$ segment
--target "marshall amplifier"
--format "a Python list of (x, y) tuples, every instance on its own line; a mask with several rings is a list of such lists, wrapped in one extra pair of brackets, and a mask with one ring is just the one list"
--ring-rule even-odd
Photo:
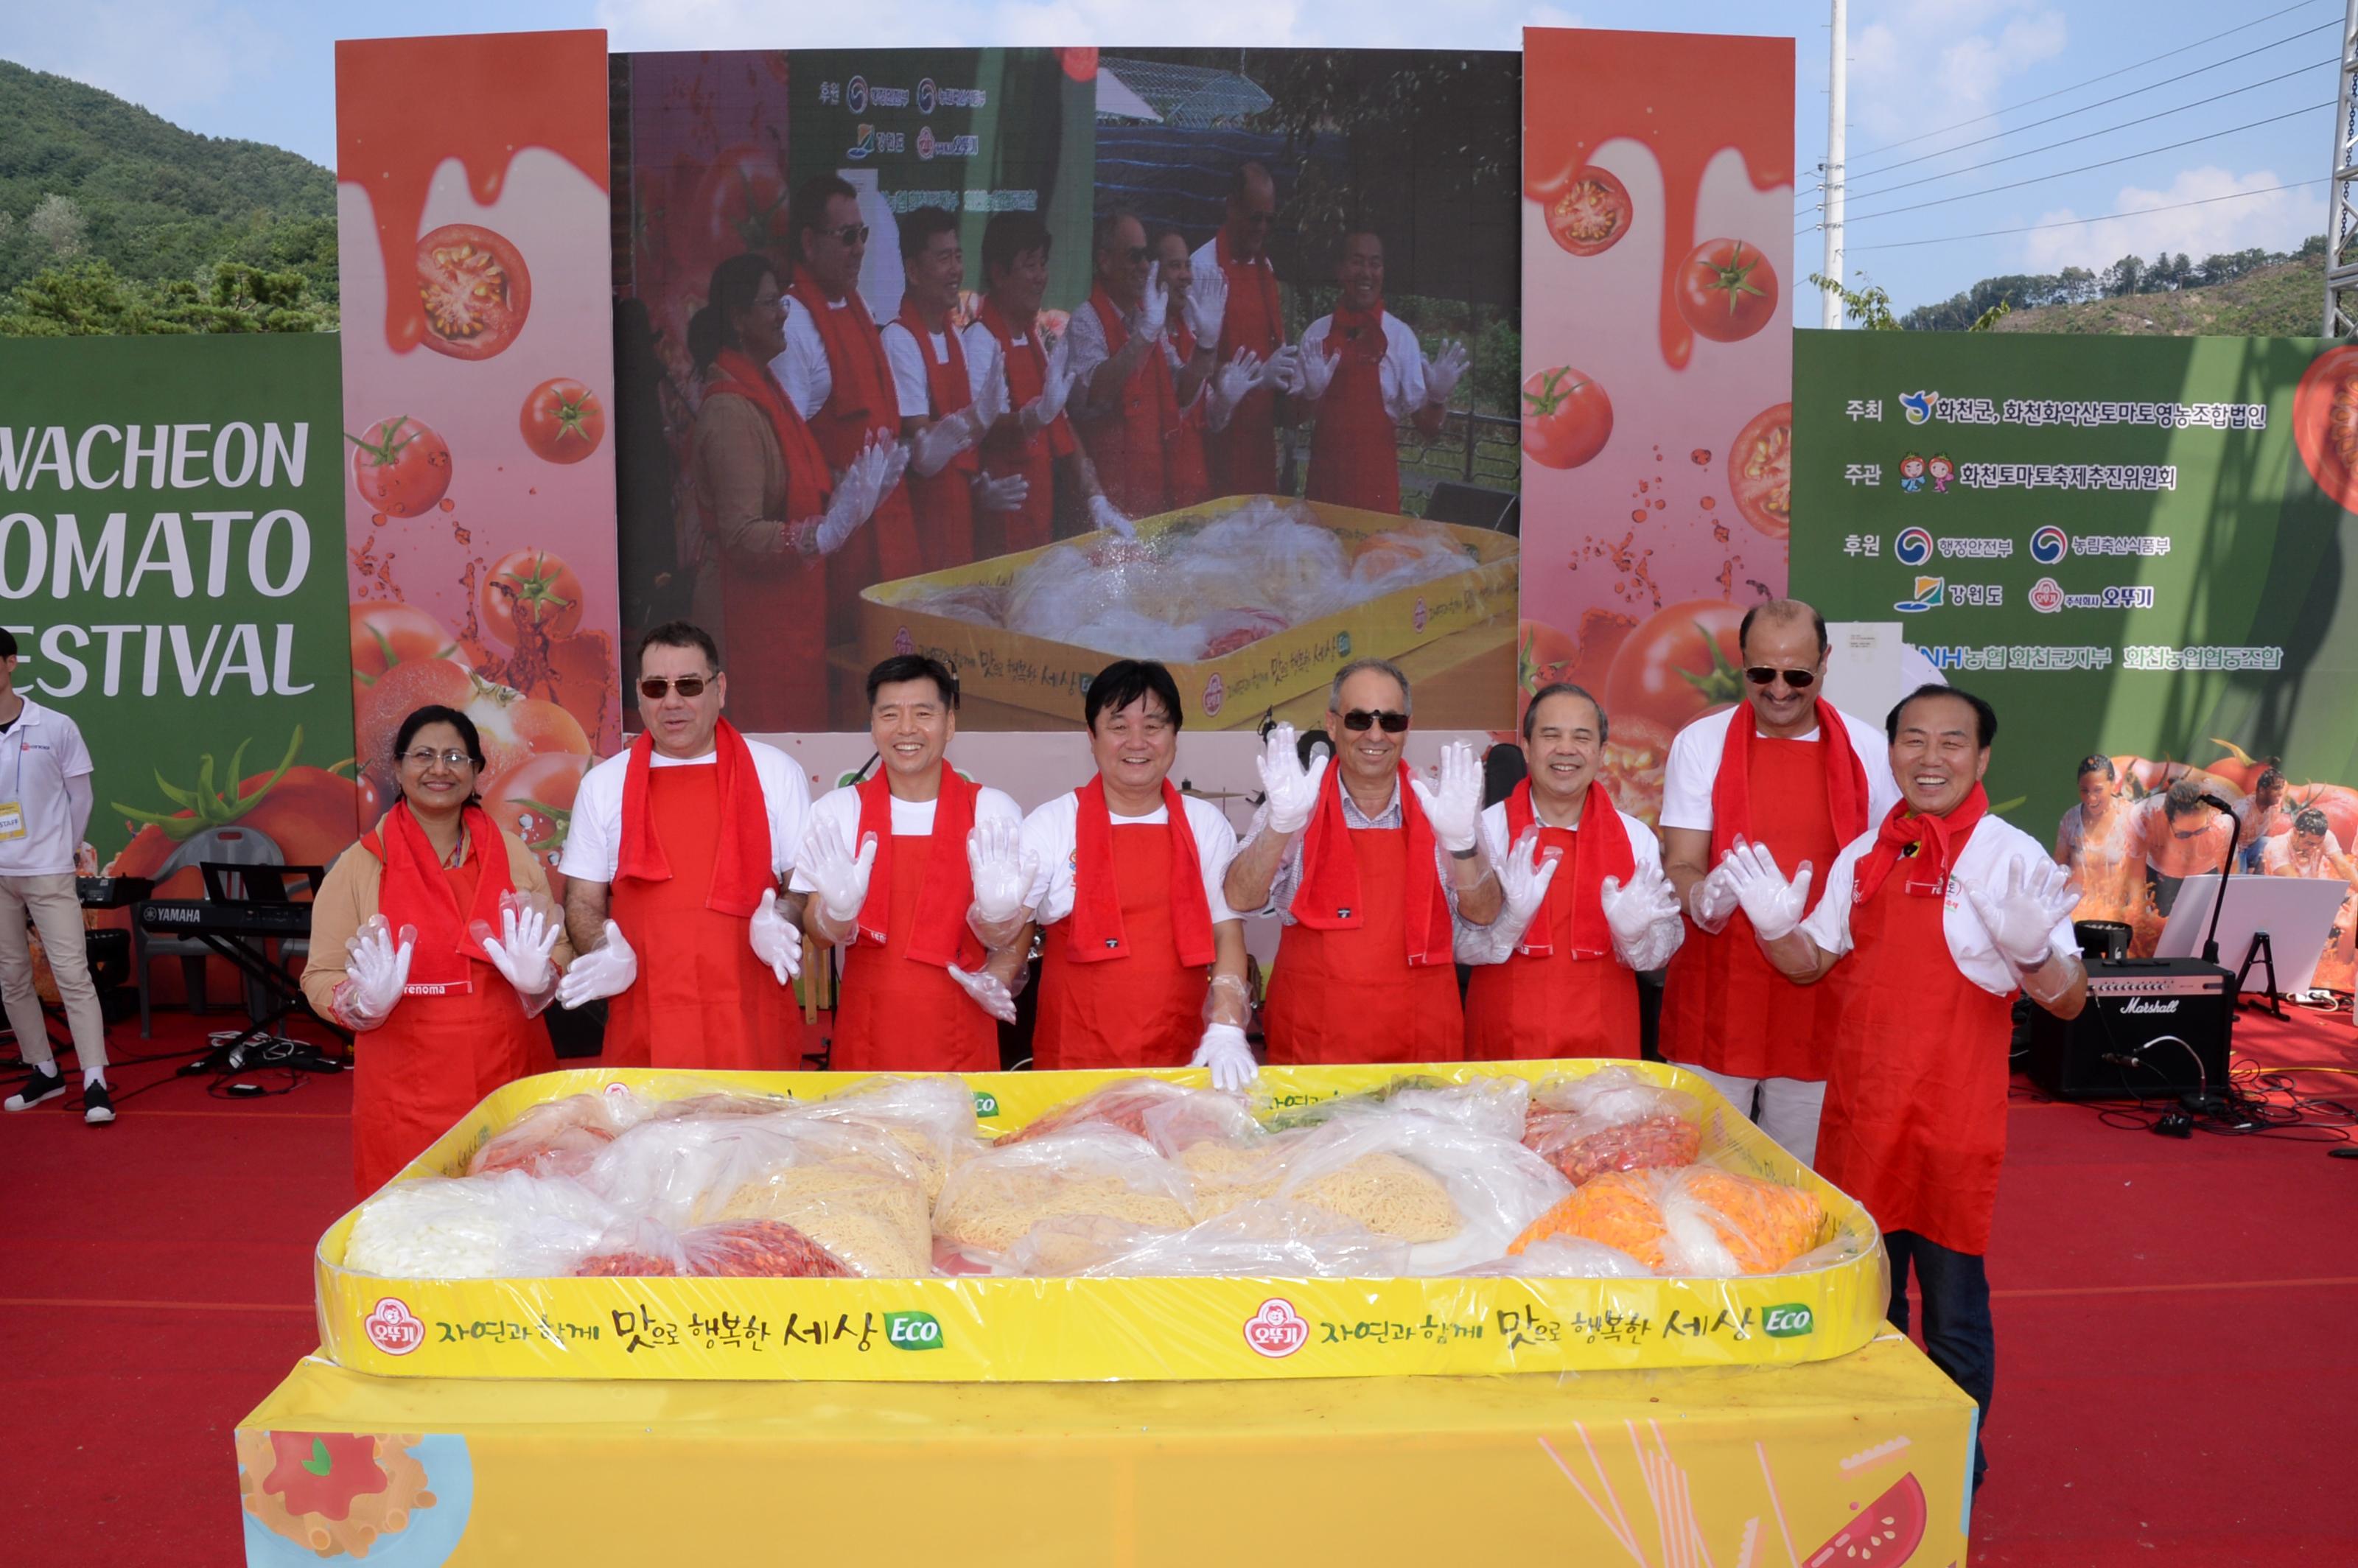
[(2168, 1098), (2198, 1093), (2221, 1094), (2227, 1082), (2234, 1006), (2232, 971), (2191, 958), (2090, 961), (2088, 1004), (2076, 1020), (2061, 1021), (2033, 1005), (2028, 1057), (2028, 1075), (2047, 1094), (2064, 1099)]

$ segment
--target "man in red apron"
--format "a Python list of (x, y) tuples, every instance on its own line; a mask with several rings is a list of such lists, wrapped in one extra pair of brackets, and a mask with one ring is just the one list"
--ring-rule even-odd
[[(2061, 1019), (2075, 1018), (2086, 1003), (2087, 982), (2069, 919), (2079, 892), (2033, 838), (1990, 814), (1982, 784), (1997, 720), (1985, 701), (1951, 687), (1927, 685), (1902, 700), (1887, 719), (1888, 759), (1903, 799), (1833, 860), (1823, 898), (1807, 916), (1809, 872), (1786, 879), (1765, 847), (1747, 843), (1731, 853), (1730, 876), (1741, 906), (1770, 962), (1802, 986), (1844, 971), (1816, 1167), (1825, 1179), (1858, 1199), (1881, 1227), (1893, 1271), (1890, 1320), (1906, 1331), (1909, 1271), (1920, 1281), (1927, 1355), (1982, 1407), (1984, 1427), (1994, 1385), (1995, 1350), (1985, 1258), (2005, 1142), (2012, 1003), (2017, 989)], [(1974, 1483), (1986, 1466), (1977, 1439)]]
[(925, 569), (928, 573), (974, 561), (976, 514), (1011, 496), (1020, 503), (1029, 489), (1022, 477), (986, 481), (980, 470), (979, 446), (984, 436), (1006, 409), (1005, 385), (994, 364), (970, 365), (953, 321), (963, 280), (963, 254), (955, 215), (940, 207), (914, 208), (901, 220), (899, 232), (905, 283), (899, 316), (880, 331), (895, 385), (902, 436), (912, 445), (907, 484)]
[(1460, 926), (1456, 956), (1473, 968), (1466, 1001), (1467, 1056), (1486, 1060), (1582, 1057), (1637, 1058), (1640, 1053), (1637, 971), (1660, 968), (1679, 946), (1684, 928), (1650, 828), (1618, 809), (1596, 773), (1610, 730), (1596, 699), (1578, 686), (1556, 682), (1534, 693), (1522, 725), (1529, 773), (1506, 799), (1485, 809), (1481, 821), (1486, 853), (1501, 871), (1507, 910), (1487, 927)]
[[(804, 897), (804, 929), (821, 947), (840, 947), (844, 970), (828, 1065), (837, 1071), (977, 1072), (1000, 1068), (997, 1021), (1013, 1022), (1016, 1009), (1004, 980), (985, 969), (990, 911), (979, 911), (969, 854), (986, 860), (994, 843), (1013, 849), (1022, 817), (1011, 797), (965, 780), (944, 759), (956, 730), (957, 681), (938, 661), (914, 654), (887, 659), (868, 673), (871, 733), (881, 764), (864, 782), (823, 795), (814, 805), (805, 849), (794, 867), (791, 888)], [(1018, 871), (1010, 880), (1018, 896), (1026, 884)], [(999, 920), (1017, 913), (1011, 896)]]
[(800, 1026), (791, 985), (799, 967), (799, 897), (778, 892), (806, 826), (808, 789), (800, 769), (776, 748), (747, 740), (721, 718), (727, 683), (708, 633), (676, 621), (650, 630), (641, 643), (640, 713), (646, 727), (628, 749), (583, 775), (562, 857), (567, 928), (579, 954), (558, 989), (565, 1007), (610, 997), (602, 1060), (609, 1065), (784, 1071), (800, 1064)]
[(1173, 377), (1174, 420), (1163, 435), (1168, 505), (1174, 509), (1196, 505), (1213, 494), (1205, 446), (1212, 404), (1214, 353), (1225, 312), (1226, 279), (1217, 272), (1197, 279), (1183, 233), (1174, 228), (1160, 231), (1152, 244), (1157, 276), (1170, 295), (1163, 356), (1164, 372)]
[[(1221, 229), (1193, 254), (1194, 272), (1200, 276), (1217, 272), (1225, 278), (1227, 298), (1215, 358), (1224, 367), (1246, 352), (1266, 367), (1287, 341), (1277, 280), (1266, 249), (1276, 206), (1274, 185), (1267, 167), (1253, 160), (1241, 165), (1233, 175)], [(1206, 446), (1213, 495), (1274, 493), (1278, 485), (1276, 438), (1280, 394), (1262, 375), (1242, 392), (1224, 425), (1208, 432)]]
[(1179, 423), (1179, 404), (1164, 346), (1171, 301), (1139, 217), (1120, 208), (1098, 219), (1095, 232), (1095, 277), (1088, 301), (1072, 315), (1067, 336), (1070, 367), (1076, 378), (1071, 406), (1075, 424), (1109, 502), (1130, 519), (1158, 514), (1172, 508), (1165, 438)]
[(1266, 1017), (1271, 1061), (1322, 1064), (1456, 1061), (1464, 1056), (1464, 1024), (1455, 968), (1453, 922), (1486, 927), (1502, 913), (1502, 890), (1479, 838), (1480, 773), (1468, 745), (1444, 746), (1438, 791), (1413, 777), (1401, 760), (1412, 702), (1406, 676), (1383, 660), (1361, 660), (1344, 666), (1332, 685), (1325, 729), (1338, 762), (1315, 783), (1286, 752), (1272, 746), (1262, 770), (1269, 796), (1229, 871), (1224, 891), (1230, 908), (1275, 910), (1285, 924), (1269, 991)]
[(1737, 1108), (1804, 1164), (1813, 1160), (1837, 988), (1805, 989), (1790, 987), (1763, 957), (1724, 875), (1713, 873), (1739, 840), (1766, 846), (1781, 868), (1828, 868), (1842, 847), (1877, 822), (1898, 797), (1881, 734), (1820, 697), (1828, 646), (1822, 615), (1806, 604), (1785, 599), (1755, 606), (1740, 622), (1739, 645), (1747, 701), (1690, 723), (1673, 740), (1666, 768), (1660, 821), (1666, 872), (1694, 928), (1670, 965), (1660, 1023), (1662, 1056), (1704, 1076)]
[(1336, 276), (1342, 296), (1334, 313), (1313, 323), (1303, 337), (1298, 356), (1279, 363), (1280, 384), (1316, 412), (1305, 499), (1384, 513), (1401, 512), (1396, 427), (1405, 421), (1429, 439), (1440, 434), (1451, 394), (1471, 359), (1462, 345), (1453, 345), (1434, 361), (1423, 357), (1415, 330), (1383, 309), (1384, 255), (1381, 240), (1370, 232), (1346, 235)]
[(1221, 897), (1221, 880), (1235, 849), (1234, 830), (1211, 803), (1178, 792), (1168, 781), (1182, 719), (1177, 687), (1161, 664), (1122, 660), (1098, 673), (1087, 687), (1084, 708), (1097, 774), (1079, 789), (1051, 799), (1025, 818), (1022, 851), (1037, 873), (1027, 900), (1033, 920), (1045, 930), (1033, 1064), (1040, 1069), (1206, 1065), (1220, 1087), (1241, 1087), (1257, 1073), (1243, 1031), (1248, 1017), (1242, 922)]

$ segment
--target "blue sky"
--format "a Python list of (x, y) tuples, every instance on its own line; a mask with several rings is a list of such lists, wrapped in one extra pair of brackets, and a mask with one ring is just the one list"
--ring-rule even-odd
[[(2324, 225), (2339, 0), (1851, 0), (1851, 265), (1887, 287), (1902, 308), (1940, 298), (1993, 273), (2103, 266), (2122, 254), (2291, 247)], [(615, 50), (727, 47), (817, 47), (899, 42), (1166, 44), (1516, 48), (1524, 24), (1782, 34), (1797, 40), (1797, 232), (1816, 222), (1812, 170), (1825, 155), (1829, 39), (1826, 0), (1555, 0), (1533, 5), (1498, 0), (1209, 0), (1152, 9), (1104, 0), (908, 0), (899, 8), (782, 4), (777, 0), (416, 0), (395, 8), (341, 0), (26, 0), (0, 13), (0, 57), (96, 84), (196, 131), (272, 142), (332, 163), (332, 43), (337, 37), (604, 26)], [(1796, 239), (1798, 273), (1817, 271), (1823, 239), (1813, 229)], [(1803, 283), (1793, 295), (1797, 320), (1817, 323), (1817, 291)], [(2069, 222), (2126, 211), (2138, 215), (2097, 224)], [(2305, 180), (2298, 189), (2244, 195)]]

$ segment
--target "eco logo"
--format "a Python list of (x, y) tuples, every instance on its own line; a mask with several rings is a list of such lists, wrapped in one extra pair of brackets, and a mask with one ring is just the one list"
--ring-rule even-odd
[(1914, 578), (1914, 593), (1911, 599), (1896, 602), (1893, 608), (1903, 612), (1920, 612), (1941, 607), (1945, 600), (1945, 579), (1941, 577), (1920, 577)]
[(401, 1299), (387, 1297), (379, 1300), (362, 1325), (365, 1335), (378, 1349), (391, 1356), (405, 1356), (416, 1350), (425, 1342), (425, 1327)]
[(1804, 1303), (1790, 1303), (1768, 1307), (1763, 1314), (1763, 1327), (1768, 1336), (1780, 1338), (1801, 1336), (1812, 1333), (1814, 1325), (1812, 1309)]
[(871, 157), (875, 150), (875, 127), (871, 124), (863, 122), (858, 126), (856, 141), (847, 150), (845, 156), (850, 159), (860, 160)]
[(937, 1319), (930, 1313), (913, 1310), (887, 1312), (887, 1343), (895, 1347), (912, 1351), (935, 1350), (944, 1347), (943, 1333)]
[(856, 115), (865, 113), (869, 101), (868, 86), (863, 75), (854, 75), (849, 79), (845, 90), (844, 102), (848, 112)]
[(989, 1119), (998, 1117), (1001, 1108), (995, 1096), (986, 1091), (972, 1091), (975, 1116), (979, 1119)]
[(1265, 1300), (1256, 1314), (1243, 1325), (1245, 1341), (1257, 1354), (1274, 1359), (1289, 1357), (1309, 1341), (1309, 1324), (1299, 1315), (1290, 1302), (1282, 1297)]
[(1920, 426), (1930, 422), (1942, 396), (1939, 392), (1927, 390), (1901, 395), (1898, 399), (1909, 426)]
[(2043, 613), (2057, 613), (2064, 606), (2065, 595), (2060, 584), (2050, 576), (2039, 579), (2029, 591), (2028, 601), (2035, 610)]
[(2062, 529), (2052, 525), (2044, 525), (2035, 531), (2030, 541), (2030, 552), (2035, 561), (2041, 565), (2050, 566), (2060, 563), (2069, 554), (2069, 538)]
[(1901, 565), (1920, 566), (1930, 559), (1934, 548), (1934, 537), (1925, 529), (1919, 527), (1908, 527), (1898, 535), (1894, 544), (1894, 557)]

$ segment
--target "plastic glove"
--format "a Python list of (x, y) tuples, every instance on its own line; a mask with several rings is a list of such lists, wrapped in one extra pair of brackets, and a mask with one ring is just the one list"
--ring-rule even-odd
[(1321, 398), (1331, 383), (1336, 361), (1325, 354), (1323, 344), (1317, 349), (1303, 348), (1300, 353), (1297, 374), (1299, 384), (1294, 390), (1296, 395), (1304, 400), (1314, 402)]
[(1560, 854), (1551, 852), (1543, 862), (1539, 858), (1541, 836), (1537, 827), (1527, 828), (1512, 846), (1500, 876), (1504, 910), (1499, 922), (1510, 929), (1516, 945), (1542, 907), (1552, 881), (1562, 862)]
[(1301, 385), (1301, 351), (1298, 345), (1287, 344), (1280, 348), (1271, 354), (1263, 368), (1263, 379), (1281, 392), (1292, 395), (1299, 393)]
[(1691, 887), (1687, 913), (1697, 927), (1709, 934), (1716, 935), (1723, 930), (1738, 904), (1732, 874), (1724, 858), (1722, 864)]
[(1739, 839), (1722, 863), (1729, 869), (1740, 905), (1762, 942), (1774, 942), (1794, 932), (1803, 917), (1813, 869), (1808, 861), (1801, 862), (1793, 880), (1789, 883), (1767, 847)]
[(981, 511), (999, 513), (1011, 512), (1022, 508), (1029, 497), (1029, 481), (1023, 474), (1011, 474), (1002, 476), (981, 475), (977, 478), (973, 491), (974, 505)]
[(854, 533), (870, 517), (885, 492), (880, 481), (885, 462), (878, 444), (872, 442), (838, 476), (827, 509), (817, 522), (795, 524), (789, 531), (795, 546), (807, 554), (829, 555), (838, 552)]
[(1099, 529), (1108, 531), (1126, 539), (1136, 539), (1136, 529), (1130, 519), (1101, 493), (1090, 497), (1088, 506), (1090, 520)]
[(1263, 757), (1255, 759), (1266, 801), (1269, 830), (1280, 834), (1293, 834), (1304, 828), (1315, 808), (1330, 756), (1322, 752), (1305, 770), (1300, 762), (1296, 731), (1291, 724), (1280, 723), (1269, 733)]
[(495, 936), (487, 922), (476, 921), (471, 925), (471, 935), (521, 998), (529, 1002), (548, 997), (557, 978), (551, 954), (561, 931), (560, 925), (530, 899), (510, 892), (500, 900), (501, 927)]
[(616, 923), (610, 919), (605, 923), (601, 945), (576, 959), (560, 979), (557, 997), (561, 1005), (569, 1010), (591, 1001), (618, 995), (635, 983), (638, 972), (636, 956)]
[(1018, 420), (1024, 435), (1028, 437), (1051, 425), (1063, 411), (1076, 377), (1070, 367), (1067, 341), (1061, 341), (1049, 356), (1042, 392), (1022, 408)]
[(1224, 271), (1216, 266), (1195, 271), (1182, 312), (1199, 349), (1216, 350), (1221, 336), (1229, 287)]
[(1031, 914), (1023, 905), (1038, 872), (1037, 857), (1022, 851), (1020, 825), (1001, 817), (977, 824), (968, 833), (967, 846), (972, 896), (968, 925), (985, 946), (996, 950), (1009, 946)]
[(972, 422), (962, 410), (959, 415), (945, 417), (918, 429), (910, 438), (911, 466), (920, 477), (936, 474), (961, 452), (973, 445), (978, 438)]
[(1242, 1029), (1226, 1022), (1208, 1025), (1189, 1065), (1210, 1069), (1214, 1088), (1224, 1091), (1239, 1091), (1250, 1086), (1258, 1077), (1259, 1067)]
[(842, 832), (832, 821), (822, 819), (812, 823), (796, 871), (813, 886), (820, 931), (832, 942), (841, 942), (853, 933), (867, 896), (871, 868), (879, 847), (875, 834), (865, 835), (856, 859)]
[(1481, 773), (1469, 743), (1459, 741), (1444, 746), (1439, 769), (1440, 784), (1437, 790), (1412, 777), (1411, 782), (1437, 841), (1454, 854), (1474, 849), (1481, 806)]
[(966, 414), (970, 425), (972, 441), (978, 443), (985, 438), (992, 427), (1008, 412), (1009, 394), (1003, 373), (995, 366), (991, 373), (987, 375), (981, 388), (974, 394)]
[(2055, 862), (2043, 860), (2029, 866), (2019, 860), (2010, 864), (1990, 892), (1970, 882), (1958, 883), (1999, 952), (2018, 971), (2029, 971), (2042, 967), (2052, 952), (2051, 935), (2056, 925), (2067, 918), (2079, 901), (2080, 890), (2071, 885), (2068, 871)]
[(1614, 878), (1604, 878), (1600, 895), (1603, 910), (1618, 948), (1627, 951), (1639, 948), (1652, 927), (1660, 921), (1675, 919), (1680, 910), (1675, 894), (1659, 867), (1640, 862), (1626, 887)]
[(403, 996), (414, 953), (416, 927), (405, 924), (396, 939), (382, 914), (372, 915), (346, 943), (348, 957), (347, 979), (336, 988), (335, 1010), (357, 1030), (373, 1029), (384, 1022)]
[(911, 453), (907, 448), (887, 438), (880, 436), (875, 446), (879, 461), (879, 471), (876, 477), (876, 493), (879, 501), (891, 495), (900, 483), (911, 462)]
[(787, 987), (799, 974), (802, 947), (802, 933), (777, 909), (778, 894), (774, 888), (765, 890), (763, 900), (749, 921), (749, 943), (757, 958), (771, 969), (779, 985)]
[(1445, 405), (1470, 363), (1471, 354), (1463, 343), (1452, 341), (1438, 357), (1426, 360), (1423, 366), (1427, 405)]
[(1162, 279), (1160, 263), (1151, 264), (1148, 278), (1141, 296), (1137, 330), (1140, 335), (1151, 340), (1159, 338), (1163, 331), (1169, 306), (1169, 289)]
[(988, 972), (969, 973), (953, 965), (946, 967), (946, 973), (969, 997), (986, 1013), (1004, 1023), (1014, 1024), (1018, 1017), (1014, 998), (1003, 982)]
[(1232, 357), (1215, 371), (1212, 382), (1214, 395), (1219, 405), (1231, 407), (1260, 384), (1264, 378), (1264, 362), (1249, 350), (1239, 348)]

